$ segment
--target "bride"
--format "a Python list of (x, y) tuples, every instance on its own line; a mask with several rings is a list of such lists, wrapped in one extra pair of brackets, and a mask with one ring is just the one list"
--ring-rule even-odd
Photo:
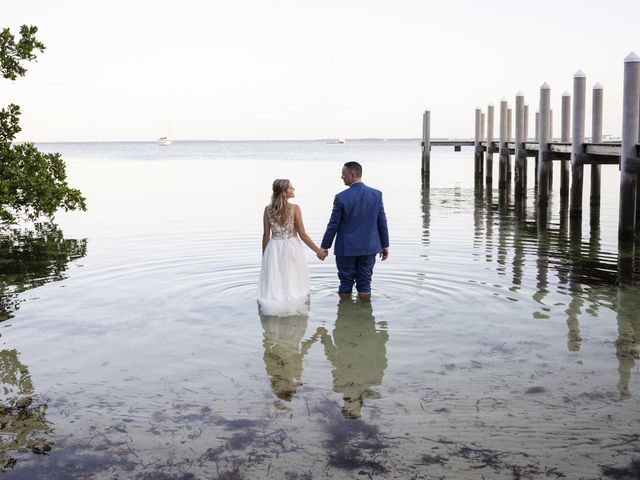
[(258, 292), (258, 301), (261, 315), (283, 316), (307, 314), (309, 306), (309, 275), (301, 240), (323, 261), (327, 252), (317, 247), (305, 231), (300, 206), (288, 202), (295, 197), (295, 189), (287, 179), (277, 179), (273, 181), (271, 203), (265, 207), (263, 218), (262, 260)]

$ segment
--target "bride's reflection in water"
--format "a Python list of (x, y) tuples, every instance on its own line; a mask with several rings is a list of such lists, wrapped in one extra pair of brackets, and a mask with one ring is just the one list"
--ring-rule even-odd
[[(302, 385), (301, 379), (303, 368), (303, 360), (312, 345), (317, 340), (319, 333), (314, 334), (310, 339), (302, 340), (307, 327), (308, 317), (304, 315), (281, 317), (268, 316), (260, 314), (263, 331), (264, 362), (267, 374), (270, 378), (271, 388), (275, 396), (284, 401), (290, 401), (296, 393), (297, 389)], [(282, 403), (276, 402), (277, 407), (284, 408)]]
[(322, 326), (318, 329), (327, 359), (332, 363), (334, 391), (342, 395), (343, 401), (342, 413), (345, 418), (353, 419), (360, 418), (363, 404), (366, 398), (379, 398), (379, 394), (371, 388), (382, 383), (384, 372), (387, 366), (386, 347), (388, 336), (385, 323), (381, 322), (377, 329), (371, 302), (349, 299), (340, 301), (338, 305), (337, 319), (331, 336)]

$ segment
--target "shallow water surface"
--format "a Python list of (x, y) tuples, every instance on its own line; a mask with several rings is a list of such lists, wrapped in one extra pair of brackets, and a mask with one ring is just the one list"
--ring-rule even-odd
[[(2, 311), (0, 364), (3, 387), (1, 450), (5, 478), (129, 478), (152, 479), (227, 478), (637, 478), (640, 471), (639, 337), (640, 333), (640, 247), (617, 245), (617, 167), (603, 167), (603, 199), (599, 211), (589, 211), (587, 181), (583, 221), (571, 224), (556, 184), (548, 212), (535, 212), (533, 184), (525, 202), (514, 202), (512, 193), (473, 187), (472, 150), (433, 149), (431, 185), (422, 185), (418, 141), (368, 141), (331, 145), (321, 142), (178, 142), (167, 148), (150, 143), (48, 144), (41, 148), (64, 153), (71, 183), (88, 197), (89, 212), (60, 214), (56, 225), (8, 234), (1, 239)], [(382, 190), (390, 227), (391, 259), (375, 266), (372, 303), (338, 300), (336, 271), (331, 257), (322, 263), (307, 249), (312, 289), (310, 315), (301, 317), (260, 317), (255, 300), (260, 262), (261, 215), (275, 177), (292, 179), (308, 232), (319, 242), (329, 216), (333, 195), (343, 188), (339, 169), (349, 159), (363, 163), (365, 182)]]

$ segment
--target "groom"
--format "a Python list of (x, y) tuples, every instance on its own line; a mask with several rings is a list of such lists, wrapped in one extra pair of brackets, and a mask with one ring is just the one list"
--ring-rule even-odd
[(340, 283), (339, 293), (342, 298), (350, 298), (354, 283), (361, 299), (368, 300), (371, 296), (371, 279), (377, 253), (384, 262), (388, 257), (389, 240), (386, 219), (381, 192), (365, 185), (362, 181), (362, 166), (356, 162), (347, 162), (342, 169), (342, 181), (350, 187), (335, 196), (332, 213), (321, 244), (325, 258), (336, 234), (337, 236), (334, 250)]

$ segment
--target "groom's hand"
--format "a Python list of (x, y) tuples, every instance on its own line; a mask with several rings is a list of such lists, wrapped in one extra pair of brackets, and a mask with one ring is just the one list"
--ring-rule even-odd
[(384, 261), (388, 259), (389, 253), (388, 248), (384, 248), (380, 254), (380, 257), (382, 261)]
[(317, 252), (317, 256), (320, 260), (324, 261), (324, 260), (328, 255), (328, 250), (326, 249), (320, 249), (318, 253)]

